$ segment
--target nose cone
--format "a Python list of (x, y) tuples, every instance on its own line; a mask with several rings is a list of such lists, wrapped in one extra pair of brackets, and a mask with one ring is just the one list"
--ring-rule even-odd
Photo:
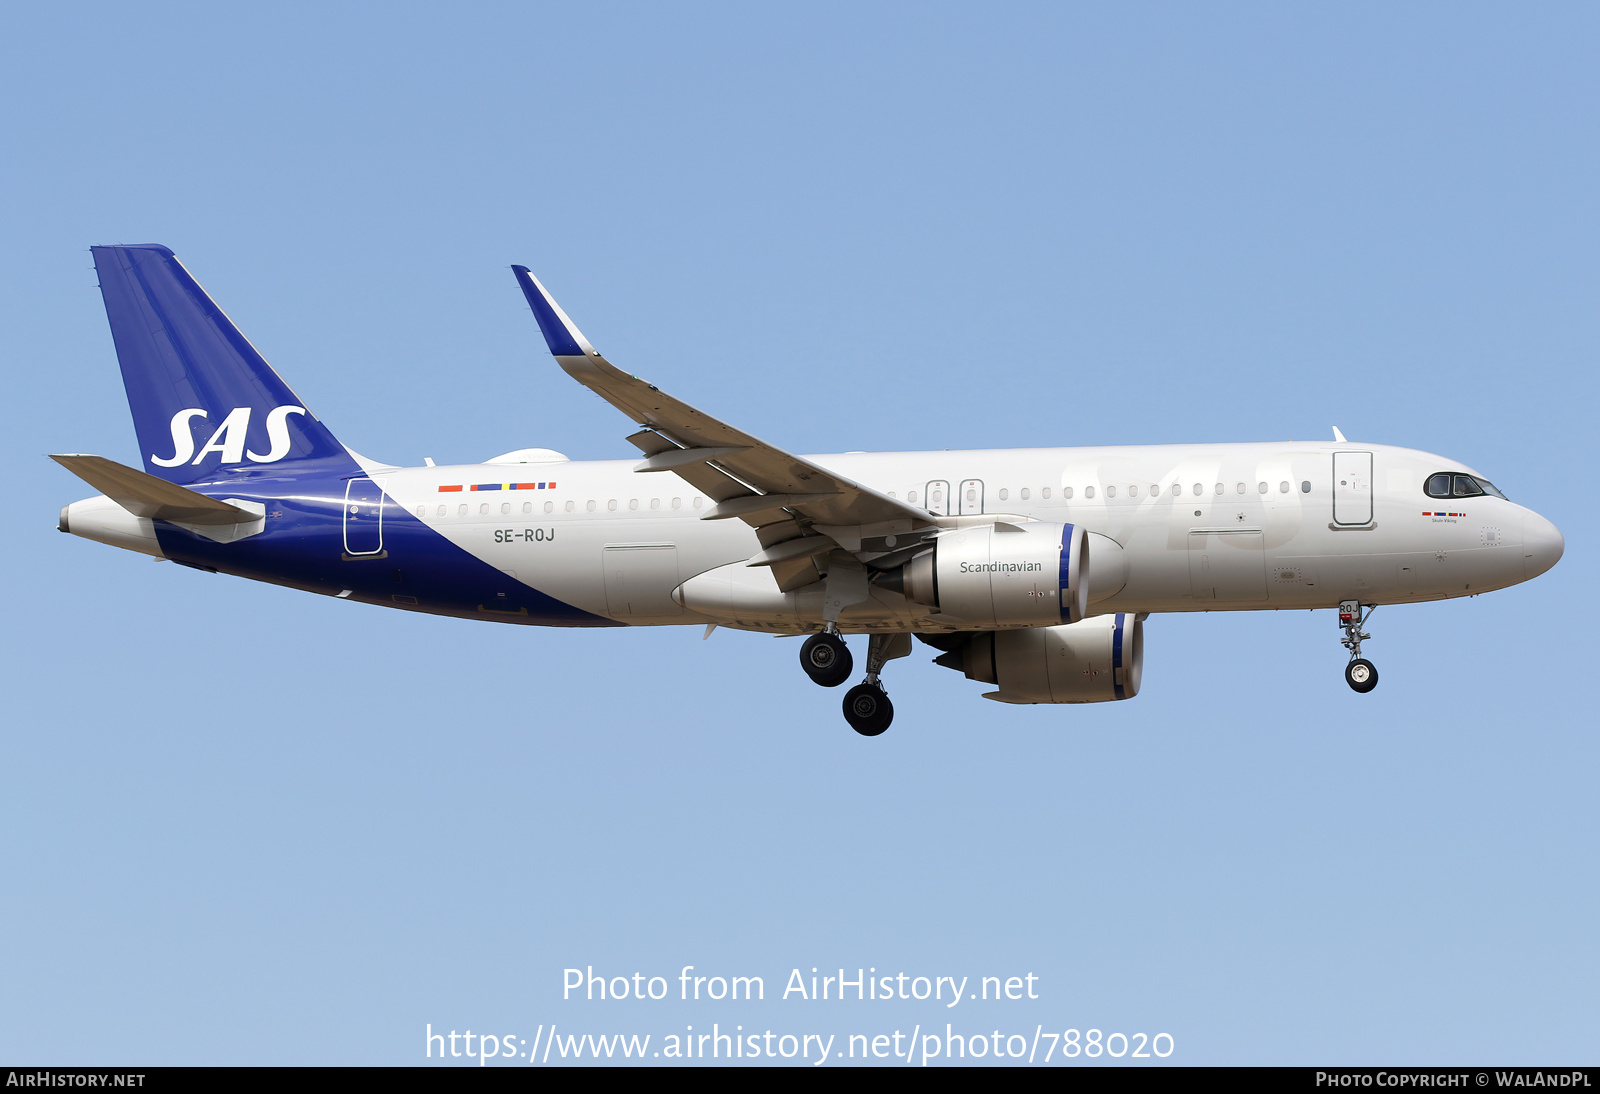
[(1530, 511), (1525, 514), (1523, 531), (1525, 579), (1531, 579), (1547, 571), (1559, 561), (1564, 552), (1564, 537), (1552, 522)]

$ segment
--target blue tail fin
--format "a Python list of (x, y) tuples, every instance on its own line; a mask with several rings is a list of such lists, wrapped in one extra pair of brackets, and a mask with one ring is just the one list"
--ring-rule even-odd
[(180, 484), (241, 472), (301, 470), (305, 461), (317, 461), (332, 470), (356, 469), (350, 455), (275, 372), (165, 246), (151, 245), (92, 247), (93, 256), (146, 469), (158, 477)]

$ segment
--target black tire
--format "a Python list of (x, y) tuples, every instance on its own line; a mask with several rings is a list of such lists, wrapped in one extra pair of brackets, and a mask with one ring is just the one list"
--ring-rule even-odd
[(1372, 691), (1378, 683), (1378, 672), (1371, 662), (1361, 658), (1357, 658), (1350, 661), (1345, 670), (1345, 678), (1350, 687), (1358, 693), (1366, 693)]
[(800, 657), (802, 667), (812, 681), (823, 687), (835, 687), (846, 681), (853, 673), (853, 659), (848, 647), (842, 639), (835, 635), (820, 633), (809, 637), (801, 648)]
[(893, 720), (893, 706), (885, 692), (876, 685), (862, 683), (852, 688), (846, 693), (843, 703), (843, 710), (846, 721), (859, 734), (870, 737), (879, 735), (887, 729)]

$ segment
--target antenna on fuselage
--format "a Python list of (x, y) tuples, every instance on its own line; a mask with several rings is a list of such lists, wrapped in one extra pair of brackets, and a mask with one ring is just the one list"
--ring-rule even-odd
[(1346, 438), (1337, 426), (1333, 426), (1332, 429), (1336, 443), (1348, 443)]

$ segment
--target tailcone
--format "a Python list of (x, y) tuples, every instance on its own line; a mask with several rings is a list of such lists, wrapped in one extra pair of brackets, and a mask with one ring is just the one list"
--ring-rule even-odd
[(57, 529), (83, 538), (160, 558), (164, 558), (152, 521), (148, 518), (135, 516), (109, 497), (99, 496), (74, 502), (62, 509)]

